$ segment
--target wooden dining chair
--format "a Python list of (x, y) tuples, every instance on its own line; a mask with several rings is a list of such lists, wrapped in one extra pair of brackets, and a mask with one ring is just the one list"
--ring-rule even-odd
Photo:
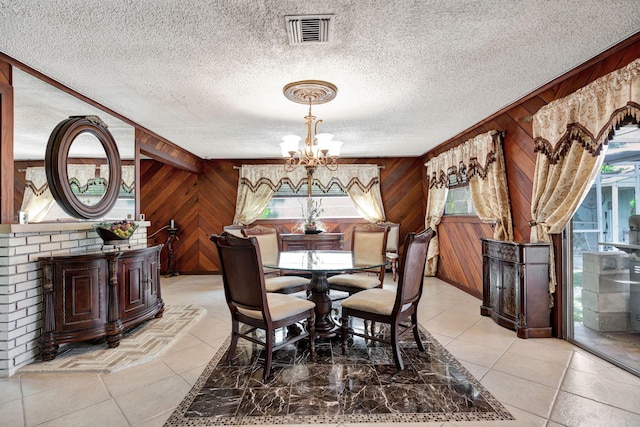
[[(416, 343), (420, 351), (425, 351), (418, 332), (417, 307), (421, 297), (428, 246), (431, 239), (435, 235), (435, 231), (430, 228), (420, 233), (409, 233), (406, 238), (399, 268), (399, 280), (396, 291), (385, 289), (369, 289), (355, 294), (342, 301), (342, 317), (341, 321), (342, 339), (342, 353), (345, 354), (348, 338), (353, 335), (363, 337), (370, 340), (391, 344), (397, 370), (404, 370), (404, 365), (400, 354), (399, 341), (400, 337), (407, 333), (412, 331)], [(365, 326), (363, 333), (357, 332), (349, 327), (349, 317), (363, 318)], [(388, 324), (390, 328), (390, 337), (376, 335), (373, 326), (375, 322)], [(372, 322), (370, 333), (367, 330), (367, 320)], [(408, 325), (403, 323), (409, 321)]]
[[(389, 227), (375, 224), (367, 224), (354, 227), (352, 237), (352, 249), (354, 260), (354, 265), (370, 265), (379, 264), (381, 259), (385, 259), (385, 251)], [(364, 269), (357, 272), (340, 274), (333, 276), (328, 279), (329, 289), (346, 292), (350, 295), (363, 290), (379, 287), (382, 287), (385, 271), (385, 264), (371, 269)]]
[(397, 272), (399, 260), (399, 232), (400, 224), (391, 222), (383, 222), (378, 224), (385, 226), (389, 226), (389, 230), (386, 244), (385, 253), (387, 261), (391, 268), (392, 274), (392, 278), (394, 282), (397, 280)]
[[(209, 238), (216, 244), (221, 265), (225, 296), (232, 317), (232, 337), (226, 360), (230, 361), (234, 358), (239, 337), (265, 347), (265, 363), (262, 381), (266, 381), (270, 374), (272, 357), (273, 352), (287, 345), (308, 337), (309, 341), (311, 357), (315, 358), (315, 304), (311, 301), (287, 295), (266, 292), (266, 289), (258, 241), (255, 237), (248, 238), (238, 237), (225, 232), (219, 235), (213, 235)], [(297, 335), (287, 334), (285, 341), (275, 343), (275, 330), (293, 325), (306, 320), (307, 329), (302, 328)], [(253, 332), (257, 329), (265, 330), (265, 340), (260, 340)], [(240, 332), (240, 323), (251, 326), (249, 330)]]
[[(279, 245), (279, 237), (276, 227), (257, 225), (250, 228), (245, 228), (241, 230), (244, 237), (254, 237), (258, 240), (262, 259), (265, 264), (272, 265), (277, 265), (280, 250)], [(265, 268), (265, 281), (267, 292), (271, 292), (289, 294), (304, 291), (309, 291), (310, 283), (310, 279), (301, 276), (291, 275), (283, 275), (279, 269), (269, 269)]]

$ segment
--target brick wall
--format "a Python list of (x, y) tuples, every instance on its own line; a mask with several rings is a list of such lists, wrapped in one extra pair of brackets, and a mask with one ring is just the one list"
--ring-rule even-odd
[[(42, 325), (42, 270), (38, 261), (40, 257), (100, 251), (103, 243), (93, 230), (92, 223), (54, 223), (50, 224), (0, 224), (0, 377), (12, 376), (20, 367), (33, 362), (39, 354), (38, 342)], [(131, 248), (143, 248), (147, 246), (147, 232), (148, 222), (139, 222), (139, 227), (130, 239)], [(103, 250), (113, 250), (112, 245)]]

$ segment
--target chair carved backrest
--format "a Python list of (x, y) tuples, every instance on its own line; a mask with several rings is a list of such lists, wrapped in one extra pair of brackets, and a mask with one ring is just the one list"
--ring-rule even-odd
[(378, 224), (384, 226), (389, 226), (388, 238), (387, 236), (386, 252), (398, 253), (399, 248), (399, 232), (400, 224), (398, 223), (387, 222), (383, 222)]
[[(367, 224), (354, 227), (352, 239), (352, 249), (354, 257), (354, 263), (357, 265), (371, 265), (379, 263), (381, 259), (384, 259), (386, 252), (385, 250), (386, 246), (389, 227), (375, 224)], [(380, 284), (384, 279), (385, 265), (368, 271), (379, 273), (380, 277)]]
[(405, 240), (400, 268), (399, 279), (394, 307), (394, 313), (399, 312), (403, 306), (419, 301), (422, 291), (428, 246), (435, 233), (433, 229), (429, 228), (419, 233), (412, 233), (408, 234)]
[(272, 226), (257, 225), (253, 227), (243, 229), (242, 232), (245, 237), (255, 237), (258, 241), (263, 264), (276, 265), (278, 261), (279, 249), (279, 239), (277, 229)]
[(270, 321), (268, 306), (266, 302), (266, 293), (259, 244), (255, 238), (248, 238), (238, 237), (227, 232), (221, 233), (223, 234), (211, 236), (218, 250), (221, 266), (226, 301), (232, 313), (236, 312), (238, 308), (243, 309), (264, 312), (266, 322)]
[(244, 237), (242, 233), (242, 230), (248, 228), (244, 225), (234, 224), (230, 225), (223, 226), (223, 231), (225, 231), (229, 233), (238, 237)]

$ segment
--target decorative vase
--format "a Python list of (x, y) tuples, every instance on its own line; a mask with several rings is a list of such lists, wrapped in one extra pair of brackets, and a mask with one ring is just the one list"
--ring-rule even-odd
[(304, 233), (307, 234), (317, 234), (322, 232), (322, 230), (318, 229), (316, 224), (314, 223), (306, 223), (304, 227)]

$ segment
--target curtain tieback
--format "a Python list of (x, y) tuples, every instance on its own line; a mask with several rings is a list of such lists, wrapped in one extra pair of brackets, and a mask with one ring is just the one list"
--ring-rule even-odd
[(528, 220), (528, 225), (531, 227), (533, 227), (539, 224), (534, 220), (530, 220), (529, 222)]

